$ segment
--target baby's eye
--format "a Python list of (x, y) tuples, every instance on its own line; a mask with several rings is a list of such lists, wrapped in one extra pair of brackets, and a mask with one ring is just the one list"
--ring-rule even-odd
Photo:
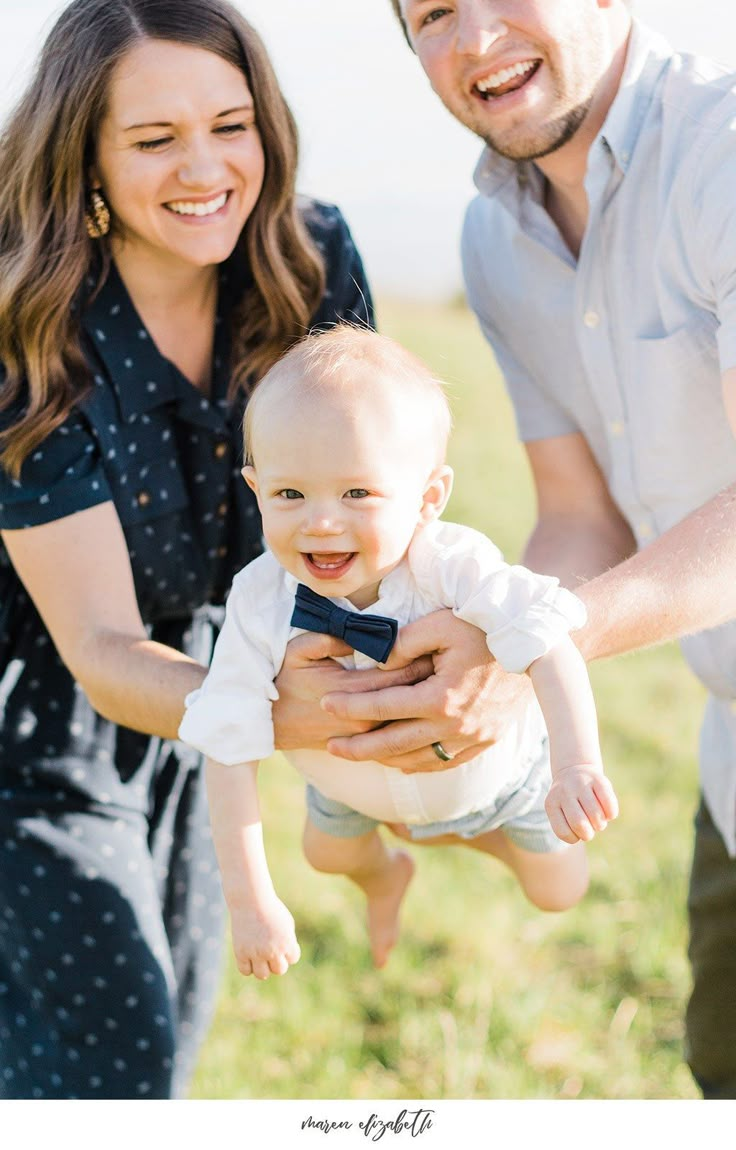
[(278, 491), (277, 495), (282, 498), (289, 500), (294, 500), (303, 498), (302, 493), (295, 489), (288, 488)]
[(369, 493), (366, 489), (354, 488), (346, 492), (346, 496), (351, 499), (362, 499), (368, 497)]

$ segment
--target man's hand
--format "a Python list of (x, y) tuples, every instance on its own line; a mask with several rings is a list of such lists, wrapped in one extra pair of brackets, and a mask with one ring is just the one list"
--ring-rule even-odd
[(325, 749), (329, 738), (336, 735), (350, 735), (371, 730), (382, 720), (373, 718), (355, 719), (345, 715), (336, 720), (335, 713), (326, 712), (319, 704), (327, 693), (338, 693), (341, 698), (358, 691), (363, 695), (383, 688), (404, 689), (433, 673), (432, 662), (429, 658), (406, 659), (395, 669), (347, 670), (335, 661), (335, 657), (352, 654), (352, 649), (341, 641), (327, 635), (311, 634), (299, 635), (288, 643), (284, 662), (275, 682), (280, 698), (272, 705), (276, 746), (281, 750), (308, 748)]
[[(432, 654), (433, 674), (411, 686), (392, 686), (368, 692), (333, 688), (322, 701), (323, 708), (339, 720), (366, 723), (375, 728), (363, 733), (329, 739), (328, 749), (334, 755), (355, 761), (372, 759), (407, 773), (439, 770), (462, 764), (499, 739), (514, 712), (528, 701), (532, 689), (527, 676), (506, 674), (489, 653), (484, 634), (477, 628), (456, 618), (449, 609), (433, 613), (402, 628), (386, 668), (410, 665), (422, 655)], [(437, 741), (453, 756), (450, 764), (440, 761), (431, 747)]]

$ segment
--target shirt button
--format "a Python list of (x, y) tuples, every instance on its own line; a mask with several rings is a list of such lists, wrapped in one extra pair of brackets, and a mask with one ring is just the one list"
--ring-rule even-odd
[(597, 327), (600, 321), (600, 318), (597, 312), (593, 310), (588, 310), (584, 313), (583, 320), (586, 327), (591, 328)]
[(648, 539), (652, 537), (653, 533), (651, 525), (645, 521), (641, 521), (638, 526), (638, 533), (641, 539)]
[(228, 450), (228, 446), (227, 442), (221, 441), (215, 444), (214, 451), (214, 455), (216, 459), (221, 459), (227, 454)]
[(217, 512), (218, 516), (223, 517), (227, 514), (228, 507), (227, 503), (223, 502), (217, 507)]
[(216, 553), (218, 558), (224, 558), (227, 554), (227, 546), (219, 546)]
[(609, 430), (614, 437), (620, 437), (624, 435), (626, 430), (624, 422), (620, 420), (612, 420), (609, 425)]
[(136, 501), (140, 507), (145, 507), (149, 505), (151, 501), (151, 497), (150, 493), (144, 490), (138, 493), (136, 497)]

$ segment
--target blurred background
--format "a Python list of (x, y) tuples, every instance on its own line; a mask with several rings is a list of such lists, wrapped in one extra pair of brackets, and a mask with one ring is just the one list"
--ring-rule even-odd
[[(698, 1095), (683, 1061), (683, 1013), (690, 983), (686, 958), (685, 899), (697, 788), (696, 745), (703, 693), (672, 646), (592, 667), (605, 759), (621, 800), (621, 818), (591, 845), (591, 892), (579, 907), (559, 917), (531, 909), (502, 867), (465, 849), (414, 848), (419, 871), (406, 902), (402, 939), (384, 972), (371, 968), (360, 899), (349, 884), (311, 873), (300, 857), (302, 784), (279, 755), (261, 768), (266, 841), (276, 888), (294, 913), (304, 957), (286, 977), (263, 984), (240, 977), (229, 962), (217, 1017), (193, 1088), (195, 1098), (396, 1099), (694, 1098)], [(300, 126), (302, 141), (301, 190), (341, 205), (359, 242), (378, 301), (380, 326), (423, 356), (448, 383), (456, 425), (450, 453), (457, 479), (449, 516), (486, 531), (514, 561), (534, 518), (533, 494), (500, 376), (469, 312), (463, 307), (457, 245), (464, 207), (473, 193), (471, 174), (481, 147), (440, 107), (403, 39), (386, 0), (241, 0), (239, 5), (264, 36)], [(720, 0), (636, 0), (635, 11), (682, 48), (736, 61), (736, 13)], [(43, 0), (0, 0), (0, 117), (18, 91), (58, 4)]]

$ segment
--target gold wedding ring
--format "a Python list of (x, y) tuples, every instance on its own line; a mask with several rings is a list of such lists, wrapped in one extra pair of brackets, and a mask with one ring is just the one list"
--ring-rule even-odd
[(432, 743), (432, 748), (437, 758), (444, 762), (448, 762), (452, 760), (454, 756), (452, 754), (448, 754), (440, 742), (438, 741)]

